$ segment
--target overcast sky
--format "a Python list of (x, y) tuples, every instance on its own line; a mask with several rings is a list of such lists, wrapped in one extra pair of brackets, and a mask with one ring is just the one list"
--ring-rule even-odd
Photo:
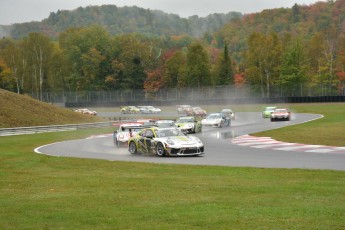
[(300, 5), (309, 5), (318, 2), (317, 0), (0, 0), (0, 25), (7, 25), (17, 23), (36, 21), (40, 21), (49, 16), (50, 12), (56, 12), (59, 10), (72, 10), (82, 6), (111, 4), (116, 5), (119, 7), (128, 6), (136, 6), (147, 9), (156, 9), (161, 10), (167, 13), (172, 13), (180, 15), (182, 17), (188, 17), (193, 15), (197, 15), (203, 17), (213, 13), (227, 13), (233, 11), (244, 13), (252, 13), (259, 12), (266, 9), (285, 7), (291, 8), (296, 3)]

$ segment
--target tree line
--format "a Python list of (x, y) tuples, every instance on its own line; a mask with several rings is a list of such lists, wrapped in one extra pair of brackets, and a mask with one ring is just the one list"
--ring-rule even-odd
[[(30, 33), (26, 37), (15, 40), (5, 37), (0, 40), (0, 87), (14, 92), (35, 94), (38, 99), (43, 92), (67, 92), (138, 89), (153, 92), (166, 88), (216, 86), (215, 85), (234, 85), (239, 87), (243, 84), (254, 86), (263, 97), (269, 97), (273, 89), (277, 87), (283, 88), (287, 92), (295, 90), (295, 86), (303, 84), (314, 85), (326, 84), (334, 86), (339, 93), (344, 93), (345, 73), (345, 33), (342, 25), (344, 21), (340, 20), (342, 9), (345, 13), (345, 0), (335, 2), (319, 3), (309, 7), (300, 7), (296, 4), (291, 10), (279, 9), (246, 16), (241, 20), (232, 22), (221, 30), (214, 33), (205, 33), (201, 39), (185, 35), (158, 36), (139, 33), (131, 33), (112, 35), (104, 27), (97, 25), (67, 29), (59, 34), (58, 38), (52, 38), (42, 33)], [(282, 17), (278, 20), (283, 21), (289, 19), (293, 25), (298, 25), (298, 28), (292, 27), (288, 30), (278, 30), (283, 28), (274, 19), (271, 24), (261, 20), (276, 17), (278, 11)], [(320, 26), (310, 19), (319, 14), (323, 15), (322, 19), (315, 17)], [(243, 34), (244, 28), (257, 27), (247, 34)], [(326, 8), (330, 14), (323, 13)]]
[(211, 64), (219, 69), (227, 69), (228, 82), (232, 81), (232, 66), (230, 56), (227, 52), (215, 58), (219, 59), (226, 53), (225, 62), (211, 63), (207, 49), (201, 42), (188, 36), (167, 39), (158, 37), (149, 37), (138, 34), (129, 34), (117, 36), (111, 36), (106, 30), (99, 26), (93, 26), (84, 28), (71, 28), (60, 34), (57, 41), (52, 40), (40, 33), (32, 33), (20, 40), (13, 40), (5, 38), (0, 40), (0, 83), (2, 88), (21, 93), (33, 93), (38, 96), (43, 92), (69, 92), (93, 90), (142, 89), (153, 91), (166, 87), (202, 86), (216, 84), (218, 80), (212, 76)]
[(263, 96), (269, 96), (272, 87), (280, 86), (289, 89), (298, 84), (332, 84), (344, 89), (345, 63), (345, 35), (336, 36), (336, 31), (331, 29), (324, 33), (316, 34), (307, 42), (287, 34), (283, 36), (273, 33), (268, 34), (258, 33), (252, 33), (249, 37), (247, 43), (248, 48), (242, 54), (241, 62), (236, 62), (229, 51), (226, 40), (223, 48), (218, 48), (200, 40), (185, 36), (168, 39), (157, 37), (148, 37), (138, 34), (129, 34), (117, 36), (110, 36), (106, 30), (99, 26), (90, 27), (69, 29), (62, 33), (56, 41), (52, 40), (40, 33), (32, 33), (20, 40), (13, 40), (5, 38), (0, 40), (0, 84), (1, 88), (20, 93), (27, 93), (34, 94), (39, 98), (42, 92), (68, 92), (129, 89), (142, 89), (149, 92), (154, 92), (164, 88), (213, 86), (218, 85), (234, 85), (239, 86), (243, 84), (256, 85)]

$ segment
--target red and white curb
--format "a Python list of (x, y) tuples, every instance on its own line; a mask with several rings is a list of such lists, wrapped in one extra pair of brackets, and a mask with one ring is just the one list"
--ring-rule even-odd
[(258, 137), (247, 135), (236, 137), (230, 140), (232, 143), (237, 145), (263, 149), (279, 150), (284, 151), (294, 151), (303, 152), (326, 153), (334, 153), (345, 154), (345, 147), (326, 146), (322, 145), (310, 145), (295, 143), (289, 143), (285, 142), (277, 141), (269, 137)]

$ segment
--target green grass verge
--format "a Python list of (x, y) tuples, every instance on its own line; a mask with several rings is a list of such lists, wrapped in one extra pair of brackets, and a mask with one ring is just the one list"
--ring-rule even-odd
[(345, 229), (345, 172), (326, 170), (272, 169), (179, 165), (138, 163), (55, 157), (36, 154), (32, 151), (35, 147), (57, 141), (80, 138), (99, 133), (110, 133), (110, 129), (103, 130), (90, 130), (5, 137), (0, 137), (0, 229)]

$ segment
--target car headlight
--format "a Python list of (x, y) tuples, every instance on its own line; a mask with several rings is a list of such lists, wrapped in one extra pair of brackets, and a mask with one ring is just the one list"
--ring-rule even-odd
[(175, 143), (173, 140), (169, 139), (168, 140), (167, 138), (166, 143), (170, 145), (174, 145)]
[(202, 144), (201, 140), (199, 138), (195, 137), (194, 136), (195, 141), (199, 143), (200, 144)]

